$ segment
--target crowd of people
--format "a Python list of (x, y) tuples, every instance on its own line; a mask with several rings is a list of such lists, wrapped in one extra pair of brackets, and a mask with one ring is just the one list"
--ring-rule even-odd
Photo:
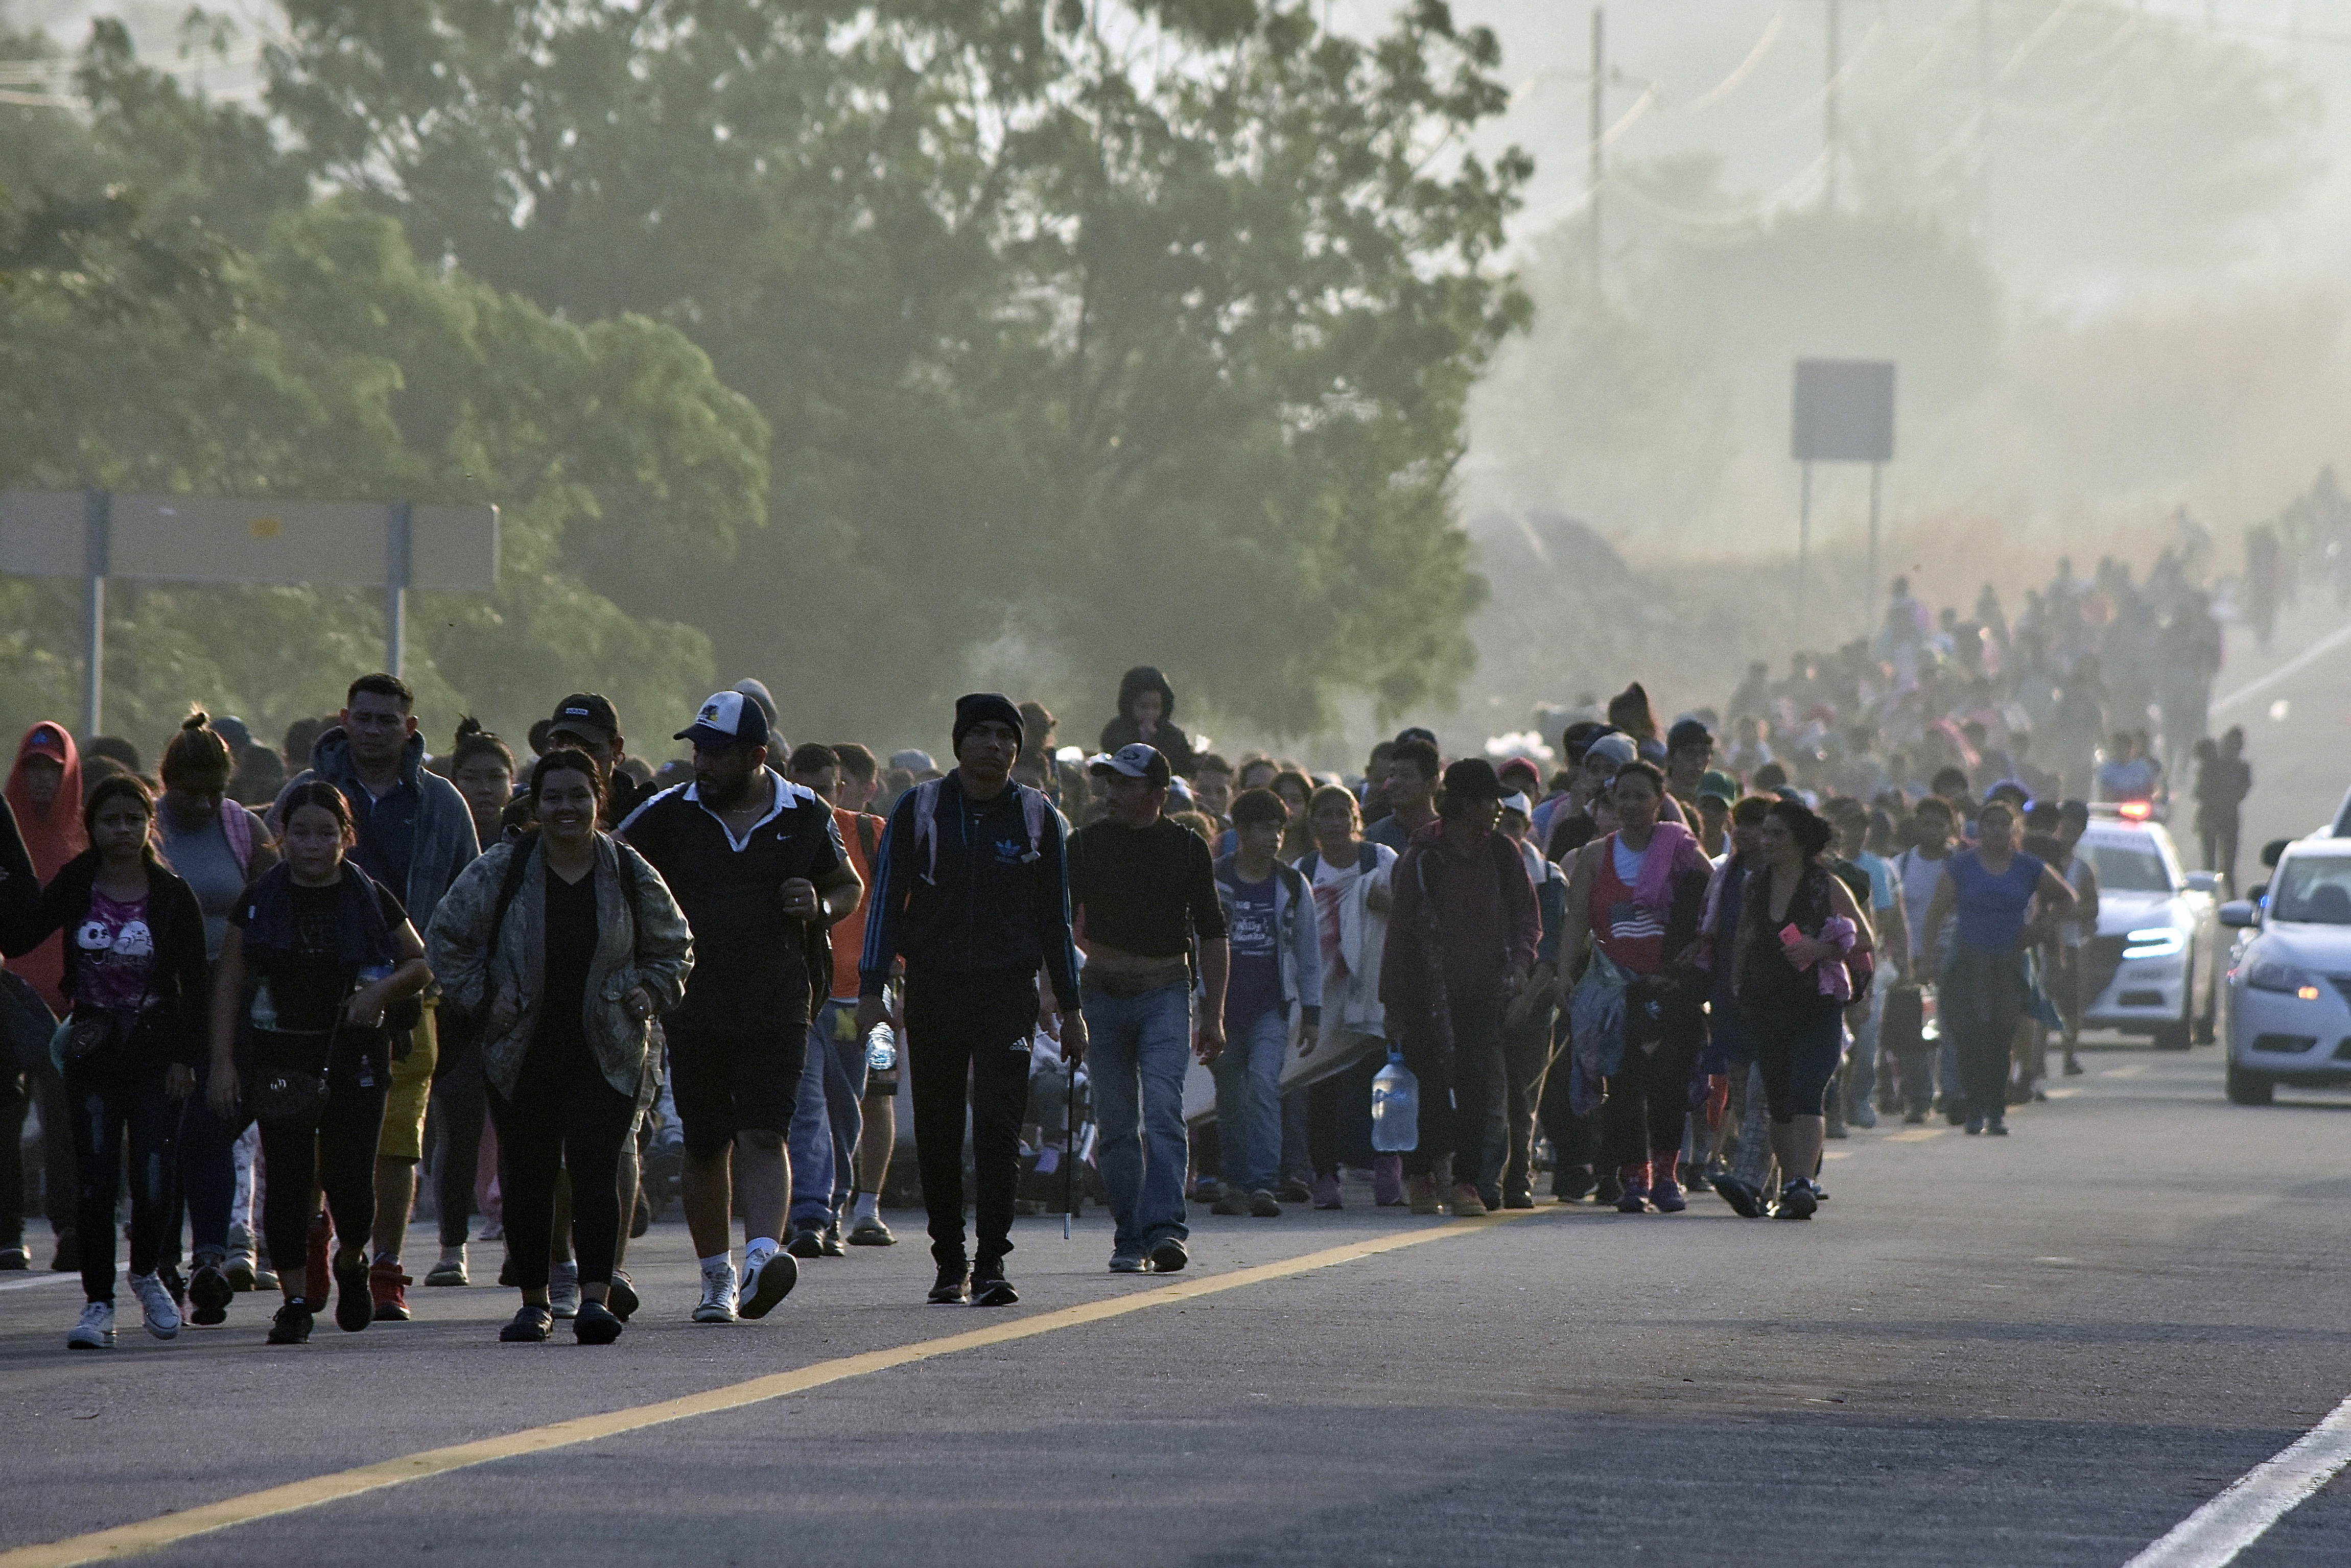
[[(803, 1262), (897, 1241), (881, 1211), (904, 1067), (935, 1277), (929, 1301), (1004, 1306), (1025, 1159), (1051, 1169), (1036, 1082), (1087, 1083), (1095, 1134), (1084, 1155), (1114, 1219), (1110, 1270), (1172, 1273), (1188, 1263), (1188, 1204), (1238, 1217), (1343, 1207), (1353, 1175), (1375, 1205), (1466, 1218), (1552, 1199), (1671, 1215), (1706, 1186), (1743, 1217), (1808, 1220), (1820, 1210), (1823, 1144), (1887, 1113), (1997, 1137), (2039, 1092), (2053, 1037), (2070, 1072), (2096, 882), (2077, 849), (2095, 796), (2161, 802), (2174, 759), (2194, 758), (2205, 854), (2234, 860), (2237, 810), (2252, 784), (2239, 734), (2209, 739), (2200, 706), (2219, 654), (2208, 605), (2169, 562), (2141, 587), (2110, 562), (2086, 582), (2062, 570), (2011, 625), (1988, 588), (1971, 617), (1930, 616), (1899, 580), (1878, 640), (1749, 675), (1723, 714), (1699, 707), (1665, 726), (1637, 683), (1595, 711), (1555, 716), (1555, 754), (1445, 757), (1431, 731), (1405, 729), (1345, 778), (1260, 755), (1230, 761), (1176, 726), (1175, 690), (1155, 668), (1128, 671), (1093, 756), (1062, 748), (1042, 705), (974, 693), (950, 716), (950, 766), (851, 743), (789, 745), (760, 682), (716, 692), (676, 735), (691, 761), (633, 757), (610, 700), (569, 695), (518, 750), (468, 719), (434, 756), (400, 678), (361, 675), (333, 718), (295, 726), (277, 755), (233, 720), (193, 713), (147, 778), (135, 747), (37, 724), (21, 744), (0, 818), (0, 915), (10, 1060), (0, 1075), (0, 1267), (27, 1269), (22, 1128), (37, 1105), (53, 1268), (82, 1276), (76, 1348), (115, 1343), (118, 1216), (128, 1184), (128, 1288), (150, 1334), (224, 1323), (239, 1292), (277, 1291), (270, 1343), (305, 1343), (322, 1312), (347, 1332), (410, 1317), (407, 1233), (424, 1171), (440, 1235), (426, 1286), (472, 1284), (477, 1244), (504, 1240), (498, 1281), (520, 1297), (502, 1340), (613, 1343), (640, 1306), (626, 1248), (673, 1183), (701, 1270), (694, 1322), (765, 1318), (795, 1287)], [(1374, 1137), (1375, 1082), (1413, 1087), (1410, 1131)], [(1186, 1102), (1196, 1062), (1213, 1077), (1213, 1116)]]

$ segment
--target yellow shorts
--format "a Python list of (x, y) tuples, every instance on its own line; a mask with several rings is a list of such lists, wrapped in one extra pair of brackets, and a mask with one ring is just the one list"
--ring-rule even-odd
[(392, 1062), (384, 1120), (378, 1149), (379, 1157), (417, 1162), (422, 1158), (424, 1127), (437, 1053), (437, 1005), (428, 1003), (423, 1009), (422, 1023), (412, 1032), (412, 1047), (405, 1059)]

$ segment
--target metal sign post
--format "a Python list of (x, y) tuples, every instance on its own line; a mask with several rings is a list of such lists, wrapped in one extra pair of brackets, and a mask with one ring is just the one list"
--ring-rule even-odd
[(1805, 360), (1794, 363), (1792, 455), (1802, 465), (1796, 606), (1797, 637), (1802, 639), (1805, 626), (1813, 464), (1821, 461), (1864, 462), (1871, 465), (1867, 581), (1864, 592), (1864, 633), (1868, 633), (1877, 591), (1882, 467), (1893, 456), (1895, 365), (1888, 361)]
[(164, 496), (122, 496), (89, 491), (0, 493), (0, 572), (34, 576), (78, 576), (84, 580), (84, 735), (101, 733), (107, 584), (110, 578), (249, 586), (276, 584), (381, 587), (384, 591), (388, 669), (404, 674), (406, 597), (411, 587), (446, 591), (489, 591), (496, 586), (499, 518), (496, 506), (424, 506), (406, 502), (308, 502)]

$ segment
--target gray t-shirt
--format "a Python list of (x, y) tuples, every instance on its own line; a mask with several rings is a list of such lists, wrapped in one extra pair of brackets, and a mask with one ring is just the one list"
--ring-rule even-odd
[[(176, 827), (168, 805), (158, 811), (162, 853), (171, 869), (189, 884), (204, 914), (207, 960), (218, 961), (229, 914), (247, 884), (247, 876), (238, 862), (218, 815), (193, 833)], [(252, 823), (252, 841), (257, 845), (266, 840), (266, 830), (256, 819)], [(223, 801), (222, 812), (246, 810), (235, 802)]]
[(1913, 849), (1905, 851), (1891, 862), (1901, 883), (1911, 950), (1917, 953), (1923, 941), (1928, 907), (1950, 856), (1930, 859)]

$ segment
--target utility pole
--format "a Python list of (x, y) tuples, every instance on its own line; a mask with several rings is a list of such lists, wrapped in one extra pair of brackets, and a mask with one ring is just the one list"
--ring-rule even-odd
[(1823, 195), (1823, 210), (1834, 212), (1838, 205), (1839, 138), (1840, 8), (1840, 0), (1827, 0), (1826, 23), (1826, 69), (1824, 91), (1824, 141), (1827, 167)]
[(1604, 52), (1604, 7), (1595, 5), (1591, 12), (1588, 172), (1591, 283), (1595, 298), (1603, 287), (1603, 223)]

